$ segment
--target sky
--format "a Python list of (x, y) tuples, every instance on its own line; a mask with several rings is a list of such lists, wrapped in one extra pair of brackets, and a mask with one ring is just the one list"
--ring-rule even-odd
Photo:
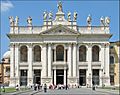
[[(13, 15), (14, 19), (17, 15), (19, 18), (19, 25), (22, 26), (26, 26), (27, 24), (27, 20), (28, 16), (31, 16), (33, 21), (33, 25), (40, 26), (44, 25), (43, 24), (43, 12), (46, 10), (48, 12), (52, 11), (53, 15), (54, 18), (57, 11), (57, 5), (58, 1), (54, 0), (43, 1), (35, 0), (20, 0), (2, 0), (0, 4), (1, 8), (0, 7), (1, 11), (0, 17), (1, 15), (0, 24), (0, 38), (1, 42), (0, 51), (0, 59), (2, 59), (4, 53), (9, 50), (9, 46), (10, 42), (9, 39), (6, 34), (8, 34), (10, 30), (9, 24), (9, 20), (8, 17)], [(67, 15), (68, 11), (70, 11), (73, 18), (73, 12), (76, 11), (77, 11), (78, 15), (77, 20), (77, 24), (80, 26), (85, 26), (87, 25), (86, 20), (87, 16), (90, 14), (92, 18), (92, 25), (97, 26), (101, 25), (100, 24), (100, 17), (102, 16), (104, 17), (109, 16), (110, 18), (110, 33), (114, 35), (110, 38), (110, 41), (118, 41), (119, 39), (119, 1), (117, 0), (110, 1), (108, 0), (104, 1), (94, 0), (82, 0), (76, 1), (78, 0), (72, 1), (68, 0), (62, 0), (63, 10), (64, 14), (65, 12), (65, 16), (67, 19)]]

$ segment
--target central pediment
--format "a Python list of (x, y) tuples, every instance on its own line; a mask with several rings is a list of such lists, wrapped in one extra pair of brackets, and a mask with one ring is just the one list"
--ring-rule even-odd
[(80, 33), (79, 32), (69, 28), (66, 26), (61, 25), (57, 25), (55, 26), (54, 26), (51, 28), (40, 33), (42, 35), (46, 34), (47, 35), (79, 35)]

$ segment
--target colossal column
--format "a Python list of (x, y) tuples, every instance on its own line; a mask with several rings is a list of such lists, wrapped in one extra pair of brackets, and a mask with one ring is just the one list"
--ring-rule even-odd
[(52, 57), (51, 53), (52, 54), (51, 48), (51, 44), (48, 44), (48, 77), (51, 77), (51, 67)]
[(12, 42), (10, 45), (10, 53), (11, 51), (10, 58), (10, 85), (8, 86), (15, 86), (14, 79), (14, 71), (15, 61), (14, 63), (15, 59), (14, 61), (15, 57), (14, 59), (15, 54), (14, 56), (15, 52), (15, 46)]
[(71, 77), (72, 75), (72, 44), (69, 44), (68, 47), (68, 55), (67, 53), (68, 57), (67, 60), (68, 58), (68, 76)]
[(19, 48), (18, 44), (15, 44), (15, 75), (16, 81), (16, 85), (19, 85), (19, 50), (18, 46)]
[(105, 85), (109, 86), (110, 85), (110, 81), (109, 70), (109, 43), (106, 43), (105, 46), (105, 52), (104, 50), (105, 54), (105, 58), (104, 56), (105, 60), (104, 58), (105, 61), (105, 65), (104, 63), (105, 68), (104, 66), (105, 70)]
[(88, 87), (92, 87), (92, 66), (91, 68), (92, 60), (92, 44), (88, 44), (87, 59), (88, 63), (87, 76), (87, 84), (90, 86)]
[(46, 83), (46, 80), (45, 80), (47, 76), (47, 44), (43, 44), (42, 47), (42, 55), (41, 53), (42, 57), (41, 55), (42, 63), (42, 70), (41, 74), (42, 80), (41, 79), (42, 83)]
[(73, 77), (77, 77), (76, 75), (77, 73), (77, 69), (76, 71), (77, 67), (77, 55), (76, 57), (77, 53), (77, 49), (76, 44), (73, 44)]
[(33, 60), (32, 55), (32, 44), (29, 44), (28, 51), (28, 86), (32, 85), (33, 83), (33, 78), (32, 65), (32, 58)]

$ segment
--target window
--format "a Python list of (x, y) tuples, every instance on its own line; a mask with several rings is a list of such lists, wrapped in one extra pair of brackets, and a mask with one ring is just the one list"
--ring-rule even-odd
[(84, 46), (80, 46), (79, 51), (79, 61), (84, 61), (85, 63), (86, 59), (86, 47)]
[(34, 62), (40, 62), (41, 60), (41, 47), (39, 46), (35, 46), (33, 52), (34, 50)]
[(20, 51), (20, 61), (23, 62), (27, 62), (27, 58), (28, 54), (27, 55), (28, 51), (27, 53), (27, 47), (25, 46), (21, 46)]
[(98, 61), (99, 61), (99, 47), (97, 46), (93, 46), (92, 49), (92, 60), (93, 62)]
[(114, 64), (114, 57), (112, 56), (110, 56), (110, 64)]
[(64, 61), (64, 47), (62, 45), (58, 45), (56, 48), (56, 61)]

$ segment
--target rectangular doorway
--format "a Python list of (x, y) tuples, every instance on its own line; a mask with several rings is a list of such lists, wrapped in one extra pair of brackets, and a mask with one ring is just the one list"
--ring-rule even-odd
[(33, 80), (34, 84), (41, 84), (41, 70), (34, 70), (34, 82)]
[(64, 84), (64, 70), (62, 69), (58, 70), (56, 70), (56, 84)]
[(84, 86), (86, 86), (86, 69), (80, 69), (79, 72), (79, 85)]

